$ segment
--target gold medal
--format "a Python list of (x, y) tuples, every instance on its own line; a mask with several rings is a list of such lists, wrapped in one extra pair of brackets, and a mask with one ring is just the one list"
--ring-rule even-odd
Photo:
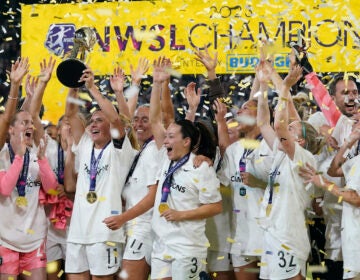
[(26, 207), (28, 205), (28, 201), (27, 201), (26, 197), (22, 196), (20, 196), (16, 198), (16, 205), (19, 207)]
[(272, 204), (268, 204), (266, 208), (266, 216), (269, 217), (270, 215), (271, 210), (272, 208)]
[(158, 208), (160, 214), (163, 214), (167, 209), (168, 211), (169, 207), (167, 203), (162, 202), (162, 204), (161, 202)]
[(92, 191), (89, 191), (86, 196), (87, 201), (91, 204), (92, 204), (97, 201), (97, 196), (96, 192)]

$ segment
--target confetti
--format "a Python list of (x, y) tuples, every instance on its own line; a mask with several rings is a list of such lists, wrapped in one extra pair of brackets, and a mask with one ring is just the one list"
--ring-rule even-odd
[(120, 279), (127, 279), (129, 276), (126, 270), (122, 269), (118, 275)]
[(120, 133), (118, 129), (112, 128), (110, 131), (111, 137), (114, 139), (118, 139), (120, 137)]
[(56, 261), (51, 261), (53, 262), (48, 262), (46, 266), (46, 269), (47, 273), (53, 273), (57, 272), (59, 267), (58, 266), (58, 262)]
[(260, 146), (260, 141), (259, 141), (252, 139), (240, 139), (239, 141), (242, 146), (246, 149), (255, 149)]
[(72, 96), (68, 96), (67, 98), (67, 102), (69, 103), (73, 103), (73, 104), (81, 106), (85, 106), (86, 102), (83, 100), (71, 97)]
[(58, 274), (57, 275), (58, 278), (61, 278), (64, 273), (64, 270), (60, 270)]
[(107, 243), (106, 241), (106, 245), (113, 247), (117, 246), (116, 245), (116, 243), (108, 241)]
[(27, 233), (32, 235), (33, 234), (36, 232), (32, 229), (27, 229), (26, 233), (27, 231)]
[(290, 250), (290, 247), (289, 247), (284, 244), (282, 244), (281, 247), (282, 247), (286, 250)]
[(239, 115), (241, 116), (236, 116), (235, 118), (237, 122), (242, 123), (246, 125), (247, 125), (251, 126), (256, 124), (256, 118), (246, 115)]
[(32, 274), (30, 271), (23, 270), (22, 274), (23, 274), (30, 277)]
[(227, 237), (226, 241), (230, 243), (235, 243), (235, 240), (229, 237)]

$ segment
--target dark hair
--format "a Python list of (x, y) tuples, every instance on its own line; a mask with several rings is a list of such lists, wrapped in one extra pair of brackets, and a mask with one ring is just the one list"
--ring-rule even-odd
[[(344, 80), (344, 76), (345, 77), (343, 73), (341, 73), (337, 75), (333, 77), (333, 78), (330, 82), (329, 86), (329, 90), (328, 90), (330, 95), (333, 96), (335, 95), (336, 91), (336, 86), (338, 82)], [(356, 85), (356, 81), (352, 76), (348, 76), (347, 79), (354, 82)]]
[(184, 138), (189, 137), (191, 141), (190, 147), (190, 151), (196, 154), (200, 154), (205, 156), (213, 160), (214, 160), (216, 152), (216, 147), (215, 143), (211, 134), (205, 125), (200, 122), (192, 123), (191, 121), (184, 119), (175, 120), (175, 124), (181, 126), (181, 133)]

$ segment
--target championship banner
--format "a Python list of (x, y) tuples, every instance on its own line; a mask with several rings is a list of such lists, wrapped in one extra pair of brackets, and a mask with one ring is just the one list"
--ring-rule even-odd
[[(217, 74), (253, 73), (258, 60), (258, 43), (263, 37), (274, 42), (269, 52), (274, 55), (274, 66), (280, 72), (286, 72), (289, 64), (287, 56), (290, 50), (288, 43), (303, 39), (309, 47), (309, 58), (317, 72), (357, 71), (360, 60), (359, 52), (360, 46), (360, 11), (355, 0), (315, 1), (311, 0), (295, 1), (223, 1), (191, 0), (185, 1), (167, 0), (165, 1), (149, 1), (98, 3), (54, 4), (22, 5), (22, 38), (21, 49), (22, 55), (30, 58), (31, 66), (34, 73), (38, 73), (40, 59), (51, 55), (57, 57), (58, 64), (72, 48), (74, 33), (79, 27), (90, 27), (95, 29), (97, 41), (92, 51), (88, 56), (87, 64), (99, 75), (111, 74), (115, 66), (119, 65), (129, 75), (131, 63), (136, 67), (139, 57), (145, 57), (152, 61), (161, 55), (171, 58), (176, 71), (183, 74), (202, 74), (206, 72), (203, 66), (194, 59), (193, 49), (207, 47), (210, 53), (218, 52), (218, 61)], [(56, 79), (54, 74), (49, 85), (53, 92), (50, 97), (51, 101), (59, 100), (57, 106), (62, 107), (67, 91)], [(51, 113), (47, 105), (46, 117)]]

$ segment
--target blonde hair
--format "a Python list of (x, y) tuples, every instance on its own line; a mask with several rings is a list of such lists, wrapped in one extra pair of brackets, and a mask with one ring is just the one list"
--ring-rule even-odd
[(301, 135), (304, 140), (305, 140), (305, 144), (304, 148), (309, 151), (313, 154), (318, 154), (325, 143), (323, 138), (311, 124), (305, 121), (300, 121), (301, 127)]

